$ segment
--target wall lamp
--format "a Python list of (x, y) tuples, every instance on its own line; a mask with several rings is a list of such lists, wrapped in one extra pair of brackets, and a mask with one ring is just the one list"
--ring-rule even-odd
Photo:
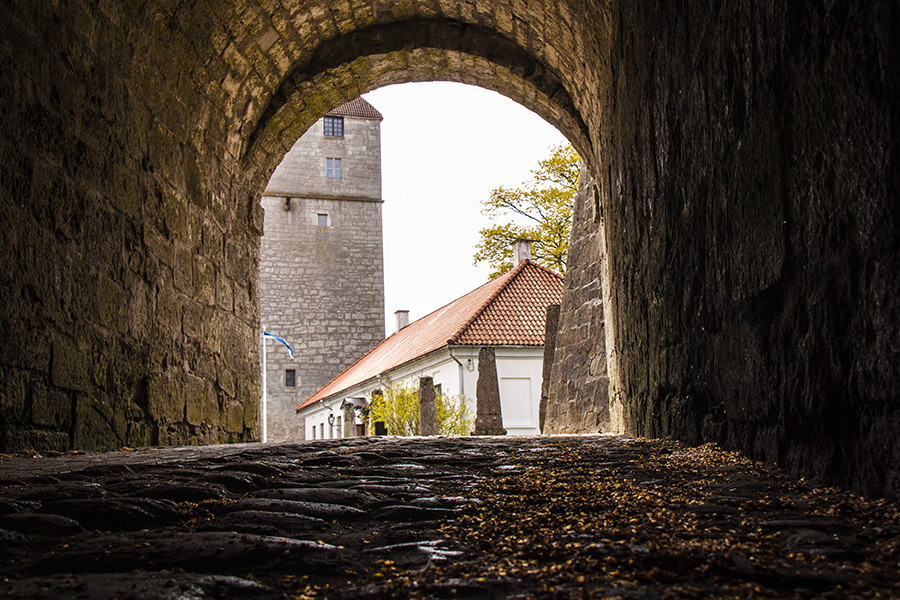
[(335, 415), (332, 413), (330, 413), (327, 418), (327, 419), (329, 426), (333, 426), (335, 422)]
[(474, 364), (473, 359), (469, 358), (466, 362), (466, 368), (469, 372), (474, 371)]

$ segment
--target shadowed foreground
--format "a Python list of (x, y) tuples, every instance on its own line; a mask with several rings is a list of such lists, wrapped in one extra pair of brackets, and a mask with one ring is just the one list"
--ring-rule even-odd
[(900, 594), (900, 515), (896, 504), (813, 487), (757, 463), (709, 447), (686, 449), (673, 443), (605, 436), (513, 438), (353, 439), (286, 444), (179, 448), (46, 457), (25, 453), (0, 459), (0, 520), (1, 596), (16, 598), (277, 598), (484, 597), (501, 598), (894, 597)]

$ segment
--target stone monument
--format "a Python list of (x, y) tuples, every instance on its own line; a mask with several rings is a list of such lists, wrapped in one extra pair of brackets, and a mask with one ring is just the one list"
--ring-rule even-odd
[(545, 322), (544, 350), (542, 368), (542, 383), (539, 407), (539, 431), (543, 433), (545, 424), (551, 377), (552, 367), (554, 359), (558, 326), (560, 313), (560, 304), (552, 304), (547, 306)]
[(506, 435), (507, 431), (503, 428), (498, 377), (496, 367), (496, 361), (494, 347), (486, 346), (480, 349), (478, 359), (478, 376), (476, 388), (476, 412), (475, 429), (471, 435)]
[(419, 435), (424, 436), (438, 435), (439, 431), (436, 404), (436, 396), (432, 377), (428, 376), (424, 376), (419, 379), (418, 401), (419, 399)]

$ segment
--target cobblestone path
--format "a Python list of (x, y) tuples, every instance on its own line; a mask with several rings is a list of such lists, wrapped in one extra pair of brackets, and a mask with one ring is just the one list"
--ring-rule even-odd
[(896, 504), (813, 487), (757, 463), (707, 447), (689, 449), (670, 443), (599, 435), (513, 438), (373, 438), (280, 444), (180, 448), (43, 456), (25, 453), (0, 458), (0, 597), (22, 598), (175, 599), (236, 598), (627, 598), (786, 597), (795, 598), (900, 597), (900, 513)]

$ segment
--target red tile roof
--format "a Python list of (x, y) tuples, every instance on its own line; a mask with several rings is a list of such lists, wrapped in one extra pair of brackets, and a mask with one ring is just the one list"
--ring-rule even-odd
[(449, 345), (500, 345), (543, 346), (546, 306), (562, 302), (563, 277), (527, 259), (514, 269), (487, 283), (403, 328), (386, 339), (298, 406), (298, 410), (320, 400), (334, 396), (356, 385), (375, 378), (389, 370)]
[(335, 108), (327, 113), (327, 115), (349, 116), (353, 117), (374, 118), (382, 119), (383, 115), (364, 99), (360, 97)]

